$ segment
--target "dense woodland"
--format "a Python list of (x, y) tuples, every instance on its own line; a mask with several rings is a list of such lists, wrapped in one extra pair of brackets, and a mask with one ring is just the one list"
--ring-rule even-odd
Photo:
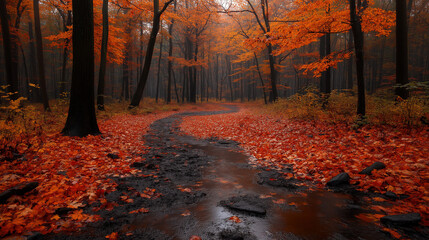
[[(95, 79), (99, 108), (102, 109), (103, 101), (121, 100), (130, 101), (136, 107), (143, 96), (165, 101), (188, 102), (206, 101), (212, 99), (234, 101), (248, 101), (262, 98), (269, 102), (303, 92), (311, 86), (327, 94), (334, 90), (358, 89), (360, 102), (364, 103), (363, 93), (376, 94), (385, 90), (394, 91), (405, 100), (408, 94), (405, 87), (397, 87), (410, 82), (423, 83), (428, 81), (429, 56), (426, 44), (428, 40), (428, 2), (424, 0), (399, 1), (381, 0), (361, 1), (246, 1), (164, 1), (98, 0), (93, 2)], [(74, 51), (88, 51), (88, 49), (72, 49), (73, 23), (72, 0), (6, 0), (1, 5), (2, 39), (0, 79), (2, 85), (9, 85), (8, 90), (33, 102), (42, 102), (48, 110), (48, 99), (69, 98), (72, 81), (72, 63)], [(359, 114), (365, 115), (364, 107), (360, 106)], [(92, 59), (84, 59), (82, 65), (87, 65)]]

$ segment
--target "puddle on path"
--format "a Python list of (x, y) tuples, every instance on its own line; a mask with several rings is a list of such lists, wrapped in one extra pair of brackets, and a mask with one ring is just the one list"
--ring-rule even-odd
[[(349, 207), (359, 205), (351, 196), (326, 191), (299, 193), (294, 193), (284, 188), (276, 188), (258, 184), (256, 180), (256, 174), (260, 171), (248, 165), (248, 156), (216, 144), (203, 143), (193, 140), (191, 145), (187, 144), (190, 149), (197, 149), (214, 158), (213, 162), (204, 169), (203, 179), (198, 187), (190, 186), (193, 190), (200, 190), (208, 195), (195, 204), (185, 206), (171, 207), (167, 213), (151, 213), (130, 223), (128, 231), (140, 228), (151, 227), (162, 231), (172, 236), (176, 239), (188, 239), (192, 235), (198, 235), (205, 239), (219, 239), (219, 232), (232, 226), (235, 230), (243, 228), (248, 235), (240, 239), (382, 239), (387, 237), (375, 227), (357, 220), (353, 215), (357, 210)], [(266, 200), (272, 202), (265, 217), (251, 216), (239, 213), (233, 213), (219, 204), (219, 202), (234, 196), (244, 196), (242, 195), (271, 196)], [(233, 223), (227, 219), (234, 215), (238, 216), (243, 221), (240, 223)], [(271, 201), (283, 199), (283, 204), (276, 204)], [(220, 239), (229, 239), (228, 236)]]

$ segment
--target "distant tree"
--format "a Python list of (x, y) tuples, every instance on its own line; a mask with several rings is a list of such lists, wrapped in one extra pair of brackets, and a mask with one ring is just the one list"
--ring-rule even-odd
[(109, 30), (108, 9), (108, 0), (103, 0), (103, 4), (102, 11), (103, 19), (102, 23), (103, 27), (102, 37), (101, 52), (100, 60), (99, 79), (98, 83), (97, 100), (97, 104), (98, 110), (102, 110), (103, 111), (105, 110), (104, 105), (104, 101), (105, 79), (106, 68), (107, 56), (107, 52), (108, 38)]
[(73, 34), (72, 38), (73, 48), (73, 59), (72, 78), (71, 95), (68, 116), (64, 129), (62, 131), (63, 134), (69, 136), (77, 136), (82, 137), (90, 134), (94, 135), (100, 133), (97, 123), (94, 102), (94, 35), (93, 0), (72, 0), (73, 24)]
[(39, 81), (41, 94), (43, 106), (44, 106), (44, 110), (49, 111), (50, 111), (48, 95), (47, 94), (46, 84), (45, 73), (44, 65), (43, 44), (42, 39), (40, 22), (39, 5), (39, 0), (33, 0), (35, 31), (36, 44), (37, 60), (38, 67)]

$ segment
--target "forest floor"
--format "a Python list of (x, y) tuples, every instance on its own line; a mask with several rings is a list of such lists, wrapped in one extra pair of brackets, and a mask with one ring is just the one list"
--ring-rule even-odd
[[(99, 124), (104, 135), (79, 139), (56, 135), (48, 136), (40, 150), (1, 165), (0, 174), (2, 195), (14, 185), (15, 193), (32, 182), (38, 182), (34, 189), (22, 194), (16, 194), (1, 202), (0, 236), (12, 239), (268, 239), (383, 239), (397, 238), (427, 239), (429, 235), (429, 173), (428, 169), (429, 137), (427, 128), (410, 130), (374, 127), (364, 127), (356, 131), (345, 125), (283, 119), (278, 117), (257, 114), (252, 107), (237, 105), (203, 105), (190, 112), (172, 111), (142, 115), (120, 115)], [(344, 171), (350, 175), (350, 184), (326, 187), (328, 181)], [(373, 170), (371, 176), (358, 173), (378, 160), (385, 165), (385, 169)], [(408, 214), (398, 217), (385, 217), (385, 215)]]

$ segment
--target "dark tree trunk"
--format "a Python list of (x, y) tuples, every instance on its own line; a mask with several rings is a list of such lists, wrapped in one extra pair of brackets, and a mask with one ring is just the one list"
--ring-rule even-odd
[[(347, 88), (349, 89), (353, 89), (353, 61), (352, 57), (347, 60)], [(351, 29), (349, 33), (348, 45), (347, 49), (351, 50), (353, 46), (352, 41), (353, 33)]]
[(97, 97), (97, 104), (98, 110), (105, 111), (104, 102), (105, 78), (106, 69), (107, 55), (108, 35), (109, 29), (108, 8), (108, 0), (103, 0), (102, 14), (103, 20), (102, 40), (101, 49), (100, 63), (99, 76), (98, 86)]
[(407, 99), (409, 95), (408, 91), (404, 85), (409, 82), (408, 77), (408, 37), (407, 14), (407, 5), (405, 0), (396, 0), (396, 82), (398, 86), (395, 89), (395, 94), (403, 99)]
[[(35, 65), (36, 61), (36, 52), (34, 42), (33, 29), (33, 25), (31, 20), (30, 19), (28, 23), (29, 31), (29, 50), (30, 48), (29, 55), (29, 62), (32, 64), (29, 64), (30, 78), (30, 83), (34, 84), (38, 84), (37, 71), (34, 65)], [(40, 94), (39, 89), (35, 88), (34, 87), (31, 91), (31, 96), (32, 100), (37, 102), (40, 101)]]
[(156, 94), (156, 102), (158, 103), (159, 92), (160, 78), (160, 72), (162, 56), (163, 39), (161, 36), (160, 46), (159, 44), (160, 51), (158, 60), (157, 77)]
[[(319, 43), (320, 43), (319, 47), (319, 51), (320, 59), (324, 59), (322, 58), (326, 57), (326, 35), (325, 35), (321, 37), (320, 36)], [(325, 87), (326, 82), (325, 78), (326, 76), (323, 72), (320, 78), (320, 91), (321, 93), (325, 92), (326, 86)]]
[[(364, 69), (364, 54), (363, 50), (364, 44), (364, 38), (362, 30), (361, 21), (361, 15), (357, 12), (356, 7), (356, 0), (350, 0), (350, 13), (352, 29), (353, 34), (354, 38), (355, 51), (356, 63), (357, 81), (358, 87), (358, 98), (357, 111), (357, 115), (364, 116), (366, 112), (365, 103), (365, 92)], [(361, 0), (359, 0), (359, 7)]]
[(275, 68), (275, 59), (272, 53), (272, 47), (271, 42), (268, 46), (269, 63), (270, 67), (271, 88), (271, 93), (270, 102), (274, 102), (277, 101), (278, 97), (277, 89), (276, 85), (277, 80), (277, 76), (278, 74), (276, 69)]
[(95, 111), (94, 96), (94, 37), (93, 0), (73, 0), (72, 4), (73, 18), (73, 36), (72, 40), (73, 46), (73, 63), (72, 74), (71, 95), (68, 116), (64, 129), (62, 131), (63, 134), (69, 136), (77, 136), (82, 137), (90, 134), (94, 135), (100, 133), (97, 123)]
[[(171, 58), (173, 55), (173, 37), (174, 19), (172, 19), (168, 29), (169, 37), (169, 48), (168, 57), (169, 55), (168, 62), (168, 73), (167, 92), (167, 104), (171, 102), (171, 90), (172, 70), (172, 66), (173, 64)], [(174, 11), (176, 11), (176, 1), (174, 1)], [(177, 101), (179, 102), (179, 100), (177, 97)], [(177, 94), (177, 90), (176, 88), (176, 92)]]
[(163, 10), (159, 11), (159, 0), (154, 0), (154, 14), (152, 28), (146, 52), (145, 60), (141, 76), (138, 83), (137, 88), (134, 94), (131, 102), (129, 108), (137, 107), (140, 103), (143, 93), (148, 77), (151, 63), (155, 44), (157, 35), (159, 31), (160, 25), (160, 19), (163, 12), (168, 6), (172, 1), (165, 2)]
[(177, 87), (175, 75), (173, 70), (172, 73), (174, 84), (175, 91), (177, 102), (180, 103), (180, 101)]
[(215, 99), (219, 99), (219, 71), (219, 56), (220, 55), (216, 54), (216, 58), (215, 71), (215, 77), (216, 87), (216, 91), (215, 95), (216, 93)]
[[(68, 37), (64, 42), (65, 44), (63, 52), (63, 60), (62, 64), (61, 81), (60, 88), (61, 93), (67, 92), (67, 82), (66, 80), (67, 64), (69, 52), (69, 47), (70, 43)], [(65, 33), (68, 29), (68, 27), (72, 25), (72, 22), (71, 11), (68, 11), (67, 15), (67, 19), (64, 25), (64, 31)]]
[(267, 104), (267, 99), (265, 87), (262, 75), (260, 70), (259, 63), (256, 53), (254, 51), (254, 57), (256, 65), (259, 78), (261, 83), (264, 99), (264, 103)]
[(47, 94), (45, 75), (44, 64), (43, 45), (41, 31), (39, 12), (39, 0), (33, 0), (34, 13), (35, 31), (36, 44), (37, 54), (37, 59), (38, 69), (40, 88), (42, 101), (44, 108), (46, 111), (50, 111), (48, 95)]
[[(190, 102), (195, 103), (196, 103), (197, 97), (197, 67), (195, 66), (193, 66), (189, 69), (192, 69), (192, 72), (190, 80)], [(197, 61), (198, 57), (198, 39), (196, 39), (195, 47), (194, 58), (195, 64)]]
[(9, 28), (9, 19), (6, 6), (6, 1), (1, 0), (0, 3), (0, 15), (2, 31), (3, 42), (3, 46), (5, 59), (6, 76), (8, 87), (8, 92), (12, 93), (11, 95), (11, 99), (16, 99), (19, 95), (14, 93), (16, 93), (18, 89), (18, 79), (17, 60), (17, 56), (12, 56), (13, 40)]
[[(122, 65), (123, 66), (122, 71), (123, 69), (122, 76), (122, 80), (123, 80), (121, 96), (124, 100), (129, 100), (130, 97), (129, 92), (130, 70), (129, 61), (130, 63), (131, 57), (131, 49), (132, 45), (131, 41), (131, 20), (129, 20), (126, 27), (125, 32), (125, 33), (127, 40), (125, 47), (125, 54), (124, 59)], [(128, 10), (126, 10), (127, 14)]]

